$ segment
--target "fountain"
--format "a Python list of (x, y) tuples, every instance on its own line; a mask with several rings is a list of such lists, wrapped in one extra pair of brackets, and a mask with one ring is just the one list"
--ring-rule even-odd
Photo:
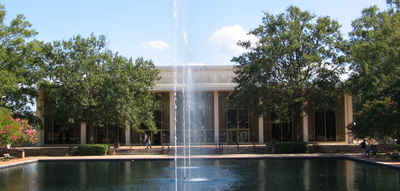
[[(198, 128), (200, 128), (197, 116), (196, 107), (193, 107), (194, 103), (198, 105), (202, 105), (202, 100), (195, 96), (197, 90), (194, 86), (194, 77), (192, 65), (188, 64), (190, 60), (189, 44), (187, 40), (187, 35), (183, 25), (180, 20), (180, 7), (179, 0), (173, 0), (174, 38), (174, 51), (173, 55), (174, 73), (174, 97), (173, 102), (175, 106), (175, 113), (174, 122), (175, 126), (174, 131), (174, 166), (175, 186), (175, 190), (190, 190), (190, 183), (195, 183), (208, 181), (207, 177), (199, 177), (199, 175), (195, 173), (202, 169), (192, 165), (192, 144), (193, 140), (198, 140)], [(177, 87), (179, 83), (181, 86)]]

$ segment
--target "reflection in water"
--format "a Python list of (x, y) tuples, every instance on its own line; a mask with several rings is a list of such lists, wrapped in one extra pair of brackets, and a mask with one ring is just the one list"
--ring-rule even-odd
[(304, 181), (303, 179), (304, 189), (305, 191), (309, 191), (310, 190), (311, 178), (310, 180), (311, 174), (310, 169), (311, 167), (310, 160), (305, 160), (304, 162), (304, 166), (303, 170), (304, 169), (303, 173)]
[(400, 173), (396, 174), (398, 175), (398, 183), (400, 186)]
[[(265, 176), (265, 160), (259, 160), (258, 163), (258, 179), (259, 179), (263, 179)], [(265, 190), (266, 185), (265, 182), (267, 181), (263, 181), (261, 180), (260, 183), (259, 185), (258, 183), (258, 189), (256, 190), (261, 191)]]
[[(179, 190), (248, 190), (277, 190), (303, 190), (307, 191), (328, 190), (360, 190), (364, 191), (375, 190), (400, 190), (400, 172), (394, 169), (387, 168), (344, 160), (322, 159), (268, 159), (214, 160), (193, 160), (193, 165), (198, 168), (191, 168), (193, 177), (187, 180), (181, 179), (177, 181), (178, 186), (175, 185), (174, 161), (111, 161), (105, 162), (95, 161), (43, 162), (0, 170), (0, 191), (20, 191), (28, 190), (35, 191), (70, 190), (114, 190), (118, 191), (133, 190), (174, 190), (177, 186)], [(182, 173), (182, 169), (177, 172)]]
[(352, 190), (350, 189), (354, 188), (354, 175), (353, 177), (354, 171), (354, 165), (355, 163), (351, 161), (345, 161), (346, 173), (346, 186), (347, 190)]

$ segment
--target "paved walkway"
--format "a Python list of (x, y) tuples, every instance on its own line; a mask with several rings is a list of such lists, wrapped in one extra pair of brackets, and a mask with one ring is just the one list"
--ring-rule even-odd
[[(383, 161), (376, 158), (369, 158), (361, 157), (360, 154), (325, 154), (322, 153), (318, 154), (233, 154), (211, 155), (194, 155), (190, 158), (203, 159), (239, 159), (254, 158), (291, 158), (343, 158), (375, 164), (388, 166), (398, 168), (400, 168), (400, 162), (394, 161)], [(32, 157), (28, 157), (24, 159), (14, 159), (6, 161), (0, 161), (0, 168), (7, 168), (13, 166), (31, 163), (41, 161), (62, 161), (69, 160), (67, 161), (80, 160), (169, 160), (174, 159), (174, 156), (168, 155), (108, 155), (106, 156), (70, 156), (52, 157), (46, 156)], [(176, 158), (184, 158), (183, 156), (179, 156)]]

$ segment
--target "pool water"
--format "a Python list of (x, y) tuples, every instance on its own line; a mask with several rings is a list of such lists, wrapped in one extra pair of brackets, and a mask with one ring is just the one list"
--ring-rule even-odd
[[(173, 160), (147, 160), (125, 161), (71, 161), (41, 162), (4, 169), (0, 169), (0, 191), (7, 191), (92, 191), (112, 190), (116, 191), (139, 190), (202, 190), (236, 190), (253, 191), (270, 190), (279, 191), (283, 190), (310, 191), (328, 190), (342, 191), (370, 191), (374, 190), (385, 191), (400, 190), (400, 170), (356, 162), (348, 160), (333, 159), (205, 159), (191, 160), (192, 165), (190, 169), (181, 168), (175, 169)], [(175, 174), (182, 178), (175, 180)]]

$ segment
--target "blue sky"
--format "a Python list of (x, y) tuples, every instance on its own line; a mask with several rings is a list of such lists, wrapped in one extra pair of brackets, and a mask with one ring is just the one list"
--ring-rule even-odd
[(102, 0), (0, 0), (6, 6), (7, 14), (7, 22), (18, 14), (23, 14), (33, 25), (33, 29), (39, 32), (37, 39), (47, 41), (68, 39), (77, 34), (88, 36), (91, 32), (97, 35), (104, 34), (108, 40), (108, 48), (118, 52), (123, 55), (134, 58), (141, 57), (153, 60), (156, 65), (170, 65), (174, 63), (181, 64), (187, 63), (212, 65), (231, 64), (229, 61), (233, 56), (241, 54), (244, 50), (234, 44), (241, 39), (252, 39), (245, 34), (259, 25), (264, 12), (275, 14), (282, 13), (291, 5), (295, 5), (303, 9), (320, 16), (329, 16), (338, 21), (342, 26), (342, 32), (346, 35), (351, 29), (351, 21), (361, 16), (361, 10), (375, 4), (382, 8), (386, 7), (385, 0), (118, 0), (114, 1)]

